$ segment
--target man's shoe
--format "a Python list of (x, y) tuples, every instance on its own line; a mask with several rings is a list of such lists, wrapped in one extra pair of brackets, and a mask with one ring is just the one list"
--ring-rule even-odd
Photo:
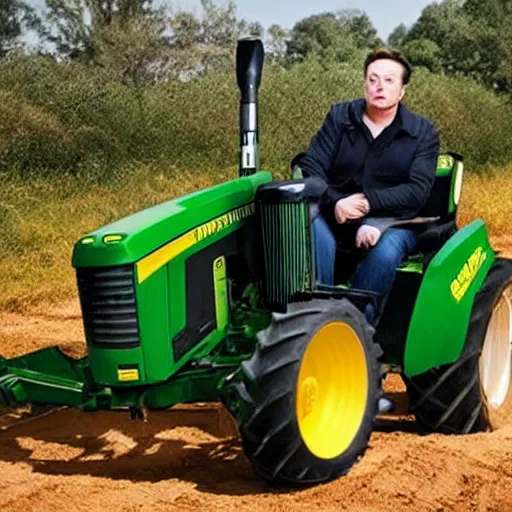
[(384, 396), (379, 399), (378, 404), (378, 410), (379, 414), (385, 414), (393, 412), (395, 409), (395, 403), (389, 398)]

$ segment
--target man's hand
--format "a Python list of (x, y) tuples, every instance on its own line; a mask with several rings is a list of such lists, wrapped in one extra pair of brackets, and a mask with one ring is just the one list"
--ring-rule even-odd
[(335, 206), (335, 215), (336, 221), (340, 224), (344, 223), (348, 220), (363, 218), (369, 211), (369, 202), (362, 193), (357, 193), (338, 200)]
[(368, 225), (362, 225), (358, 230), (356, 236), (356, 248), (367, 248), (375, 246), (378, 242), (380, 238), (381, 234), (380, 230), (372, 226)]

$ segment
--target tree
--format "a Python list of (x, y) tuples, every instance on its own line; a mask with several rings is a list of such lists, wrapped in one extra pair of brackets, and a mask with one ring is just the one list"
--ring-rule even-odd
[(345, 27), (348, 32), (352, 37), (355, 43), (358, 48), (375, 48), (383, 45), (382, 41), (377, 35), (377, 30), (376, 30), (367, 14), (357, 9), (347, 9), (338, 11), (338, 19), (341, 25)]
[(303, 60), (311, 55), (315, 55), (324, 56), (325, 53), (335, 46), (340, 37), (339, 28), (334, 13), (325, 13), (323, 14), (313, 15), (303, 19), (296, 23), (292, 29), (290, 41), (287, 46), (287, 55), (293, 60)]
[(286, 54), (287, 43), (288, 35), (288, 31), (277, 24), (274, 24), (269, 27), (267, 31), (267, 35), (265, 43), (265, 50), (267, 55), (272, 59), (276, 60), (280, 60), (284, 58)]
[(265, 31), (265, 30), (261, 23), (252, 21), (253, 22), (248, 22), (247, 25), (246, 31), (247, 35), (255, 37), (262, 38)]
[(407, 35), (408, 30), (405, 24), (401, 23), (394, 29), (388, 37), (387, 43), (389, 47), (400, 50)]
[(337, 21), (334, 13), (322, 13), (324, 14), (313, 15), (303, 19), (296, 23), (292, 29), (287, 46), (287, 56), (292, 61), (300, 61), (305, 59), (310, 56), (314, 56), (326, 59), (344, 60), (345, 54), (349, 52), (355, 45), (347, 31), (342, 29)]
[(108, 69), (113, 78), (119, 81), (138, 88), (155, 80), (159, 70), (170, 58), (169, 50), (163, 39), (163, 33), (166, 27), (166, 19), (163, 11), (155, 11), (150, 13), (127, 16), (125, 20), (116, 22), (109, 26), (98, 29), (95, 35), (95, 63)]
[(54, 44), (56, 56), (62, 59), (79, 59), (86, 62), (92, 62), (107, 69), (113, 78), (127, 84), (137, 87), (154, 80), (170, 58), (168, 41), (164, 35), (168, 25), (167, 16), (162, 9), (153, 9), (151, 0), (47, 0), (47, 8), (40, 32), (42, 39)]
[(411, 64), (417, 66), (423, 66), (434, 72), (438, 72), (442, 71), (441, 49), (439, 47), (436, 43), (428, 39), (416, 39), (406, 43), (403, 47), (404, 54)]
[(315, 56), (319, 59), (343, 62), (348, 60), (358, 48), (375, 48), (383, 43), (377, 36), (377, 32), (367, 15), (357, 10), (341, 10), (336, 13), (330, 12), (309, 16), (296, 23), (292, 29), (287, 46), (287, 56), (292, 61), (300, 61), (305, 59), (309, 56)]
[(467, 0), (462, 7), (464, 12), (472, 22), (474, 26), (478, 28), (479, 38), (479, 50), (483, 57), (480, 62), (479, 70), (484, 76), (484, 80), (499, 91), (512, 91), (512, 35), (510, 31), (512, 20), (512, 2), (508, 0)]
[(45, 14), (45, 19), (40, 31), (42, 39), (53, 44), (58, 57), (75, 59), (84, 55), (88, 60), (94, 57), (94, 49), (93, 34), (90, 26), (86, 22), (87, 12), (87, 7), (84, 0), (46, 0), (47, 10)]
[(34, 10), (21, 0), (0, 0), (0, 57), (4, 56), (18, 44), (20, 36), (28, 29), (32, 29), (36, 28), (39, 21)]
[(457, 20), (465, 16), (461, 8), (461, 2), (458, 0), (444, 0), (439, 3), (432, 3), (424, 8), (418, 20), (416, 21), (407, 34), (405, 42), (415, 39), (429, 39), (435, 42), (441, 47), (443, 39), (447, 37)]
[(506, 19), (510, 18), (512, 7), (511, 1), (506, 0), (466, 0), (462, 7), (463, 11), (474, 20), (479, 20), (490, 27), (499, 28), (503, 25)]
[(505, 90), (509, 81), (505, 76), (512, 67), (507, 65), (512, 54), (512, 38), (508, 29), (512, 20), (511, 0), (445, 0), (438, 4), (431, 4), (422, 11), (421, 16), (404, 38), (402, 45), (412, 64), (426, 65), (432, 69), (442, 69), (445, 73), (462, 74), (472, 77), (486, 84)]
[(195, 44), (200, 40), (201, 28), (202, 28), (201, 23), (192, 13), (186, 12), (179, 12), (171, 19), (170, 24), (173, 31), (172, 44), (176, 47), (182, 49), (189, 48)]
[(53, 44), (56, 52), (59, 57), (72, 59), (81, 58), (88, 60), (94, 59), (97, 55), (99, 41), (111, 27), (115, 30), (122, 29), (135, 19), (152, 18), (158, 11), (153, 10), (151, 0), (46, 0), (47, 7), (40, 32), (42, 39)]
[(211, 0), (201, 0), (203, 11), (202, 29), (199, 41), (200, 43), (221, 46), (232, 44), (242, 32), (246, 30), (246, 25), (244, 21), (237, 18), (236, 13), (236, 5), (234, 0), (230, 0), (225, 6), (217, 5)]
[(423, 10), (419, 18), (402, 40), (402, 47), (406, 56), (410, 60), (411, 64), (425, 66), (434, 71), (463, 72), (462, 68), (466, 67), (464, 54), (467, 50), (461, 47), (460, 39), (467, 27), (467, 20), (461, 10), (459, 3), (453, 0), (446, 0), (438, 4), (430, 4)]
[(212, 69), (221, 70), (229, 70), (232, 66), (233, 50), (238, 39), (243, 36), (251, 36), (262, 37), (265, 31), (259, 22), (251, 22), (238, 18), (236, 12), (236, 5), (233, 0), (229, 0), (227, 4), (219, 5), (210, 0), (201, 0), (202, 13), (199, 18), (188, 12), (178, 12), (170, 18), (170, 25), (172, 33), (170, 40), (172, 59), (172, 66), (169, 66), (166, 72), (188, 78), (205, 73)]

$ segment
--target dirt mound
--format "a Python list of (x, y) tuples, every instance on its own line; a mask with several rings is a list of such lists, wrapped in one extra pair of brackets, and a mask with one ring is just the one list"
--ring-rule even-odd
[[(244, 456), (232, 422), (219, 406), (179, 407), (166, 411), (150, 413), (148, 423), (130, 421), (127, 413), (109, 412), (85, 413), (66, 408), (55, 409), (34, 417), (26, 407), (11, 411), (0, 418), (0, 509), (4, 512), (49, 511), (189, 511), (194, 510), (237, 511), (338, 511), (342, 510), (375, 511), (512, 511), (512, 426), (492, 433), (460, 437), (434, 435), (420, 436), (412, 417), (408, 416), (403, 385), (398, 377), (390, 376), (386, 381), (386, 389), (393, 393), (399, 405), (396, 414), (381, 417), (366, 454), (347, 476), (331, 483), (298, 491), (273, 488), (256, 478)], [(0, 353), (9, 357), (57, 343), (73, 356), (83, 355), (84, 342), (77, 304), (71, 303), (59, 308), (42, 308), (29, 316), (0, 314)]]

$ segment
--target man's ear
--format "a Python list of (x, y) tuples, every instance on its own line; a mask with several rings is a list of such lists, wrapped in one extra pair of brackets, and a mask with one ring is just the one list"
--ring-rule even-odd
[(399, 99), (400, 102), (403, 98), (404, 97), (407, 86), (408, 85), (403, 85), (402, 88)]

